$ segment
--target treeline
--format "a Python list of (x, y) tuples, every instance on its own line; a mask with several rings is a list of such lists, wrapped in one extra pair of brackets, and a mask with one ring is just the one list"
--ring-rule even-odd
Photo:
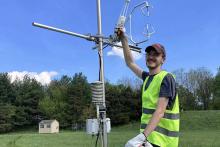
[[(90, 85), (87, 80), (86, 76), (81, 73), (76, 73), (73, 77), (63, 76), (58, 80), (53, 80), (49, 85), (45, 86), (42, 85), (34, 79), (27, 76), (21, 81), (17, 80), (12, 83), (7, 73), (1, 73), (0, 76), (0, 132), (2, 133), (12, 131), (16, 129), (29, 127), (33, 126), (38, 127), (38, 122), (44, 119), (56, 119), (59, 121), (61, 128), (71, 128), (85, 124), (85, 120), (89, 118), (96, 118), (96, 108), (91, 102), (91, 96)], [(110, 117), (113, 125), (125, 124), (133, 120), (137, 120), (140, 116), (140, 90), (133, 90), (131, 87), (120, 84), (114, 85), (109, 82), (106, 82), (106, 100), (108, 112), (108, 117)]]
[(180, 108), (183, 110), (220, 110), (220, 68), (218, 68), (217, 73), (216, 75), (213, 75), (211, 71), (206, 68), (199, 68), (197, 69), (193, 69), (186, 72), (182, 69), (178, 70), (174, 72), (176, 76), (176, 80), (178, 84), (178, 91), (180, 99)]
[[(38, 122), (44, 119), (56, 119), (59, 121), (61, 128), (73, 128), (79, 125), (76, 124), (85, 124), (85, 120), (88, 118), (92, 118), (96, 117), (96, 108), (91, 102), (91, 96), (90, 85), (87, 80), (87, 77), (80, 73), (76, 73), (73, 77), (63, 76), (57, 80), (53, 80), (49, 85), (45, 86), (42, 85), (34, 79), (30, 79), (27, 75), (22, 81), (16, 80), (12, 83), (7, 73), (0, 73), (0, 132), (2, 133), (12, 131), (16, 129), (29, 127), (38, 126)], [(181, 110), (195, 110), (220, 109), (220, 68), (215, 76), (206, 68), (201, 68), (185, 72), (182, 70), (175, 71), (176, 77), (178, 84), (178, 90)], [(141, 91), (142, 81), (137, 79), (123, 78), (116, 83), (118, 84), (113, 84), (106, 80), (106, 96), (107, 114), (113, 125), (125, 124), (130, 122), (139, 120), (141, 115)]]

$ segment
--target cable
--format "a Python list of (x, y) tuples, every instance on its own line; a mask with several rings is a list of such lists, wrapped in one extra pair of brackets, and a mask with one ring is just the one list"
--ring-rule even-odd
[(96, 140), (95, 147), (97, 147), (98, 144), (96, 143), (98, 143), (99, 135), (101, 133), (98, 132)]
[(107, 48), (109, 45), (108, 44), (104, 46), (103, 49)]
[(99, 81), (101, 81), (101, 56), (99, 51), (98, 50), (99, 62)]
[(99, 122), (99, 128), (96, 140), (95, 147), (97, 147), (99, 138), (100, 136), (101, 125), (102, 126), (101, 124), (100, 126), (101, 122), (101, 118)]

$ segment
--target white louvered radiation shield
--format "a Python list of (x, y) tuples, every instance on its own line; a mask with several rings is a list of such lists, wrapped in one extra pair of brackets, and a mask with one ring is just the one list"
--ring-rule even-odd
[(103, 103), (103, 83), (100, 81), (96, 81), (92, 83), (91, 84), (92, 99), (92, 102), (96, 105), (103, 105), (104, 101)]

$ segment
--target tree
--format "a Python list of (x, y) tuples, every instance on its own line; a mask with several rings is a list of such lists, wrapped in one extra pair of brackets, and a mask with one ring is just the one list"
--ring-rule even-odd
[(16, 96), (15, 104), (17, 108), (15, 122), (17, 126), (30, 125), (36, 125), (39, 121), (40, 113), (38, 105), (39, 104), (39, 100), (43, 98), (44, 96), (43, 86), (34, 79), (29, 78), (31, 77), (25, 76), (23, 80), (24, 81), (15, 81), (14, 84), (15, 88)]
[(193, 94), (193, 93), (188, 90), (188, 89), (181, 85), (179, 85), (178, 88), (178, 95), (180, 103), (180, 109), (183, 110), (194, 110), (198, 107), (195, 106), (197, 105), (196, 103), (196, 99)]
[(14, 104), (15, 100), (15, 95), (13, 87), (11, 84), (10, 79), (7, 73), (1, 73), (0, 76), (0, 103), (3, 103)]
[(45, 97), (44, 98), (40, 100), (39, 105), (40, 110), (44, 116), (45, 119), (57, 119), (59, 122), (61, 127), (65, 128), (68, 124), (67, 120), (68, 120), (66, 112), (66, 108), (68, 105), (68, 101), (67, 103), (68, 97), (68, 87), (70, 86), (71, 80), (72, 79), (67, 76), (62, 76), (60, 80), (54, 80), (50, 83), (46, 89)]
[(205, 110), (209, 109), (209, 105), (211, 101), (213, 82), (213, 76), (211, 72), (208, 69), (204, 68), (199, 68), (196, 70), (190, 70), (190, 72), (188, 74), (189, 82), (193, 91), (197, 97), (199, 102), (203, 105), (203, 109)]
[(15, 107), (9, 104), (5, 104), (1, 103), (0, 106), (0, 133), (3, 133), (11, 131), (14, 127), (14, 123), (15, 111)]
[(113, 125), (127, 124), (128, 123), (133, 120), (139, 120), (141, 112), (141, 99), (140, 101), (141, 95), (140, 88), (137, 90), (132, 89), (130, 86), (122, 83), (123, 84), (115, 85), (111, 84), (108, 82), (106, 82), (106, 97), (107, 113), (108, 117), (110, 117), (112, 121), (111, 121)]
[(218, 109), (219, 111), (220, 107), (220, 68), (219, 66), (218, 71), (214, 79), (213, 88), (213, 109)]
[(67, 99), (68, 105), (66, 111), (67, 112), (69, 125), (71, 125), (77, 123), (84, 123), (85, 121), (86, 120), (82, 119), (86, 117), (81, 115), (86, 114), (88, 113), (83, 113), (83, 110), (84, 108), (89, 106), (91, 102), (91, 93), (90, 86), (87, 80), (86, 76), (85, 76), (81, 73), (76, 73), (73, 77), (71, 81), (70, 85), (67, 90), (68, 100)]
[(14, 127), (15, 108), (13, 105), (15, 101), (15, 98), (14, 91), (13, 87), (10, 82), (10, 78), (9, 78), (7, 73), (1, 73), (0, 76), (0, 133), (11, 131)]
[(106, 85), (106, 98), (107, 112), (107, 116), (111, 118), (111, 123), (114, 125), (124, 124), (129, 122), (129, 113), (125, 111), (124, 110), (126, 106), (125, 107), (124, 102), (123, 100), (125, 99), (123, 95), (121, 95), (122, 92), (124, 87), (123, 85), (117, 86), (118, 85), (113, 85), (109, 83), (104, 84)]
[[(197, 108), (198, 110), (201, 105), (204, 110), (210, 109), (210, 104), (212, 100), (213, 86), (213, 76), (211, 72), (207, 69), (202, 67), (203, 68), (193, 69), (188, 72), (184, 72), (184, 70), (182, 69), (175, 72), (175, 73), (177, 76), (177, 80), (179, 87), (180, 87), (179, 92), (183, 92), (180, 94), (186, 94), (184, 95), (180, 95), (186, 98), (185, 99), (181, 99), (183, 97), (180, 97), (180, 100), (183, 104), (182, 106), (183, 106), (188, 103), (189, 99), (192, 102), (191, 100), (194, 100), (197, 106)], [(188, 98), (188, 99), (185, 97), (190, 96), (191, 98), (192, 99)], [(189, 105), (186, 106), (189, 107)], [(195, 105), (190, 105), (193, 106)], [(193, 109), (195, 108), (190, 108)]]

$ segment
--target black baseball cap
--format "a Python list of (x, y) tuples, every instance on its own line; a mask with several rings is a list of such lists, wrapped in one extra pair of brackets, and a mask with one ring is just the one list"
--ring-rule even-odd
[(154, 50), (158, 53), (163, 55), (164, 58), (166, 58), (166, 52), (164, 46), (158, 43), (151, 45), (146, 48), (145, 51), (147, 53), (148, 53), (152, 50)]

